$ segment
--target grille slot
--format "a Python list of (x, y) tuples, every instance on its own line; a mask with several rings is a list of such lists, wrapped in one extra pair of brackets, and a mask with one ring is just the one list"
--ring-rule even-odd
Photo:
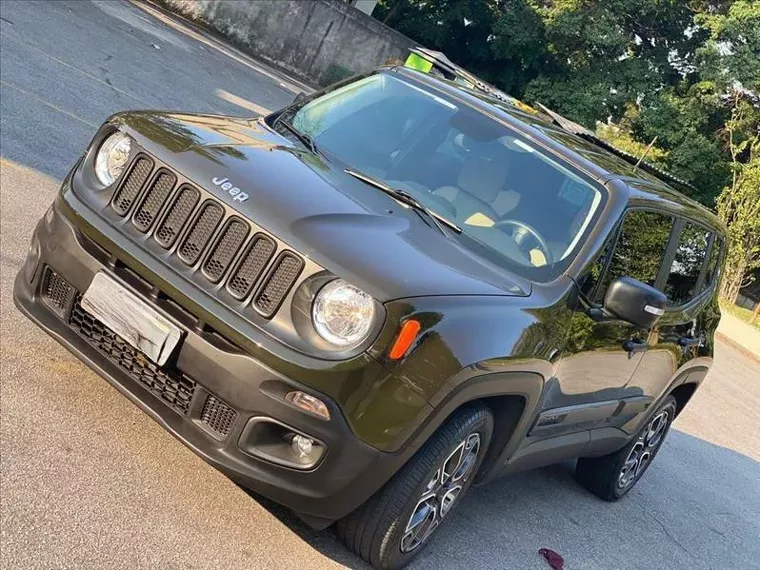
[[(140, 150), (126, 170), (109, 204), (117, 216), (131, 220), (129, 234), (132, 238), (139, 239), (137, 232), (151, 237), (167, 253), (160, 257), (176, 269), (180, 266), (178, 259), (193, 272), (200, 271), (209, 282), (224, 287), (231, 297), (243, 303), (252, 298), (250, 306), (265, 318), (271, 318), (283, 303), (303, 269), (305, 261), (295, 252), (278, 250), (277, 242), (263, 230), (257, 229), (257, 233), (249, 240), (253, 225), (236, 213), (228, 218), (227, 208), (222, 202), (181, 177), (177, 172)], [(44, 300), (63, 317), (68, 313), (76, 295), (75, 290), (62, 310), (54, 301)], [(154, 244), (153, 251), (159, 252)]]
[(237, 412), (232, 408), (211, 394), (204, 404), (201, 414), (201, 422), (221, 436), (225, 437), (230, 433), (237, 417)]
[(178, 254), (181, 260), (188, 265), (193, 265), (196, 263), (216, 228), (223, 217), (224, 211), (221, 206), (208, 200), (202, 207), (190, 230), (183, 240), (178, 250)]
[(159, 225), (155, 233), (155, 239), (161, 246), (167, 249), (172, 246), (189, 218), (199, 199), (200, 193), (194, 188), (186, 185), (181, 187), (168, 209), (167, 213)]
[(263, 284), (254, 296), (253, 306), (266, 318), (270, 318), (277, 311), (298, 277), (304, 265), (302, 259), (287, 251), (282, 253), (274, 263)]
[(43, 294), (43, 298), (48, 306), (61, 316), (65, 314), (73, 297), (74, 289), (63, 277), (49, 267), (46, 267), (42, 290)]
[(166, 367), (162, 368), (150, 361), (136, 349), (119, 337), (108, 327), (85, 311), (77, 300), (71, 313), (70, 326), (91, 345), (117, 366), (180, 414), (186, 414), (195, 388), (196, 383), (176, 370)]
[(229, 267), (236, 254), (238, 253), (249, 232), (249, 225), (238, 218), (232, 218), (227, 224), (217, 239), (203, 265), (203, 271), (207, 278), (214, 283), (218, 283)]
[(229, 280), (227, 287), (232, 296), (238, 299), (244, 299), (251, 291), (263, 272), (267, 264), (272, 257), (276, 249), (275, 243), (270, 239), (262, 234), (257, 234), (251, 241), (246, 252)]
[(168, 197), (176, 182), (176, 177), (172, 174), (162, 170), (153, 181), (149, 189), (136, 209), (132, 219), (133, 225), (140, 231), (144, 233), (150, 228), (157, 216), (161, 208)]
[(119, 216), (125, 217), (143, 186), (146, 182), (153, 168), (153, 163), (150, 159), (141, 156), (136, 159), (120, 186), (115, 193), (112, 200), (112, 208)]

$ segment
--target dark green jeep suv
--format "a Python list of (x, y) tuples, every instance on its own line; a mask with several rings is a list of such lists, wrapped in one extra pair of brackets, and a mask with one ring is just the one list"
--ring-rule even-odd
[(326, 89), (262, 119), (154, 112), (124, 112), (109, 118), (65, 180), (58, 198), (36, 228), (25, 265), (15, 280), (15, 302), (22, 311), (209, 463), (242, 485), (290, 508), (316, 528), (337, 523), (337, 532), (350, 548), (377, 568), (398, 568), (417, 555), (473, 483), (575, 457), (579, 482), (606, 501), (625, 496), (650, 465), (674, 421), (711, 366), (719, 314), (715, 291), (723, 254), (723, 228), (713, 214), (675, 191), (659, 177), (544, 119), (438, 79), (403, 68), (385, 68)]

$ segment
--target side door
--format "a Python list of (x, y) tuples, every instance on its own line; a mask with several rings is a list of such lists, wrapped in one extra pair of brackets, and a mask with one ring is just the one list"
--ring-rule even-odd
[[(629, 387), (629, 382), (647, 350), (648, 330), (620, 320), (594, 321), (579, 307), (572, 317), (564, 352), (555, 369), (555, 376), (548, 384), (542, 413), (534, 430), (554, 435), (589, 429), (614, 414), (622, 398), (642, 396), (641, 388)], [(610, 239), (599, 256), (580, 278), (581, 294), (594, 305), (601, 305), (608, 286), (619, 277), (628, 276), (654, 286), (662, 265), (673, 228), (674, 218), (668, 214), (644, 209), (629, 209), (623, 216), (616, 232)]]
[[(656, 400), (665, 392), (679, 373), (707, 374), (706, 365), (691, 370), (696, 358), (712, 356), (713, 335), (719, 319), (719, 312), (715, 291), (722, 247), (721, 239), (709, 229), (688, 219), (677, 219), (662, 268), (654, 286), (663, 291), (669, 299), (665, 313), (651, 332), (648, 339), (649, 347), (627, 384), (626, 391), (639, 392), (651, 400)], [(634, 430), (638, 421), (626, 426), (626, 431)]]

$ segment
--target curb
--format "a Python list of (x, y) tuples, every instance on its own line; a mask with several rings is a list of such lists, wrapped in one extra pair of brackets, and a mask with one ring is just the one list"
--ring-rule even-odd
[(760, 363), (760, 356), (734, 340), (720, 332), (715, 332), (716, 336), (723, 342), (729, 345), (743, 354), (759, 363)]

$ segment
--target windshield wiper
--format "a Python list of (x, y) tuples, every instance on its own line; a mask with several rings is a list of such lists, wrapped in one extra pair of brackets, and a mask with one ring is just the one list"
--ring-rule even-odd
[(294, 135), (308, 148), (315, 154), (321, 154), (315, 142), (311, 136), (299, 130), (289, 122), (285, 120), (280, 116), (276, 122), (282, 125)]
[(415, 211), (424, 213), (433, 223), (438, 230), (445, 234), (442, 223), (457, 233), (462, 233), (462, 229), (457, 225), (426, 206), (405, 190), (393, 188), (374, 178), (356, 170), (346, 168), (345, 172), (367, 184), (379, 189), (391, 196), (400, 202), (415, 209)]

